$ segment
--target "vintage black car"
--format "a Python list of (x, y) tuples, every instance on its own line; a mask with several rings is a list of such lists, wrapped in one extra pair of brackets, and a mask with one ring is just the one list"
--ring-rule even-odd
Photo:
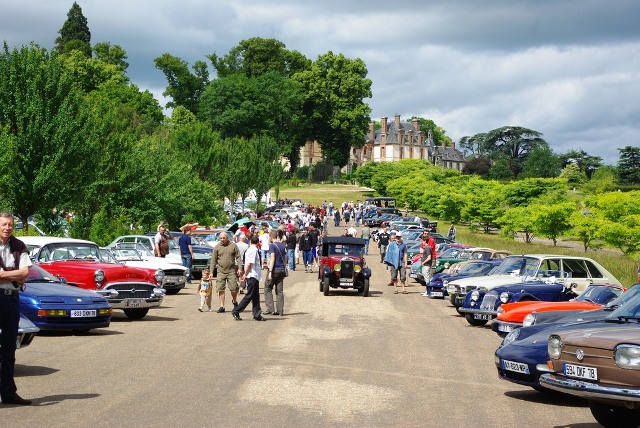
[(329, 294), (330, 288), (343, 289), (354, 289), (365, 297), (369, 295), (369, 286), (371, 271), (366, 265), (364, 257), (364, 248), (365, 242), (363, 239), (345, 236), (338, 237), (328, 237), (324, 239), (322, 247), (318, 276), (319, 282), (319, 289), (325, 296)]

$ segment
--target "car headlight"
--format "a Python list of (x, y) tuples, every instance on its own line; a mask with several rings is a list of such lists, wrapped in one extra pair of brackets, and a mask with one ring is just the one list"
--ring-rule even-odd
[(449, 262), (445, 262), (444, 267), (446, 269), (450, 267), (450, 263)]
[(508, 292), (502, 292), (500, 295), (500, 301), (503, 303), (507, 303), (509, 300), (510, 296)]
[(504, 312), (504, 310), (502, 306), (500, 306), (496, 311), (498, 315), (499, 315)]
[(501, 347), (509, 344), (515, 341), (518, 337), (520, 333), (520, 329), (516, 328), (507, 334), (503, 340)]
[(477, 301), (479, 299), (480, 295), (479, 291), (477, 290), (473, 290), (471, 294), (471, 300), (473, 301)]
[(359, 273), (362, 269), (363, 268), (359, 265), (357, 265), (354, 267), (354, 271), (357, 273)]
[(158, 283), (162, 283), (163, 279), (165, 278), (165, 274), (163, 270), (162, 269), (158, 269), (155, 273), (154, 275), (156, 280)]
[(562, 341), (558, 335), (550, 335), (548, 342), (548, 353), (551, 358), (555, 359), (559, 359), (561, 354), (562, 346)]
[(531, 313), (526, 315), (523, 321), (523, 326), (530, 326), (535, 324), (536, 316), (534, 313)]
[(640, 370), (640, 346), (636, 345), (625, 344), (621, 344), (616, 347), (614, 351), (614, 360), (617, 366), (624, 369)]
[(99, 269), (94, 272), (94, 280), (99, 283), (103, 281), (104, 281), (105, 277), (104, 271), (100, 269)]
[(341, 269), (341, 267), (339, 263), (335, 265), (334, 266), (334, 271), (339, 272)]

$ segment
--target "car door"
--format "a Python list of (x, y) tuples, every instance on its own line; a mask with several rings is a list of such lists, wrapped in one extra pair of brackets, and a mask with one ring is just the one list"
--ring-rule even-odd
[[(580, 259), (563, 259), (562, 263), (563, 271), (569, 274), (568, 282), (577, 284), (575, 291), (578, 293), (585, 290), (589, 284), (594, 283), (594, 278), (592, 278), (586, 263), (586, 260)], [(606, 281), (600, 280), (595, 283), (605, 283)], [(593, 266), (596, 272), (599, 272), (598, 269)]]

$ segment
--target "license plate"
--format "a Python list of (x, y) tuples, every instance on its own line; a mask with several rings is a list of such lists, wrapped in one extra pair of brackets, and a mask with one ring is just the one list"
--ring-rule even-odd
[(506, 360), (501, 360), (503, 369), (514, 372), (526, 374), (530, 374), (529, 369), (527, 364)]
[(597, 368), (583, 366), (565, 363), (563, 366), (563, 369), (565, 376), (569, 377), (585, 379), (590, 380), (597, 380)]
[(492, 319), (492, 315), (488, 314), (481, 314), (477, 313), (475, 314), (474, 315), (474, 319), (481, 320), (490, 320)]
[(134, 308), (141, 307), (142, 303), (142, 299), (126, 299), (125, 302), (125, 307)]
[(499, 324), (498, 326), (498, 330), (502, 332), (511, 332), (514, 328), (514, 326), (509, 325)]
[(74, 318), (95, 317), (97, 313), (96, 310), (71, 310), (70, 313), (70, 318)]
[(431, 297), (443, 297), (444, 295), (442, 291), (431, 291), (430, 294)]
[(351, 282), (340, 282), (340, 286), (347, 287), (352, 287), (353, 285), (353, 283)]

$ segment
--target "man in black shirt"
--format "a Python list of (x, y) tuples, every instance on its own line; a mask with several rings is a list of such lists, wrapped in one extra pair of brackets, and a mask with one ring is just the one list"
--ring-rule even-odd
[(387, 246), (389, 245), (390, 235), (391, 234), (387, 233), (386, 228), (382, 226), (381, 231), (378, 235), (378, 246), (380, 250), (381, 263), (383, 263), (386, 250)]
[(299, 239), (299, 249), (303, 254), (303, 262), (305, 266), (305, 272), (312, 272), (312, 265), (313, 261), (312, 252), (312, 238), (309, 233), (309, 227), (305, 227), (304, 232)]
[(317, 252), (318, 238), (320, 234), (320, 233), (315, 223), (311, 222), (309, 226), (309, 236), (311, 236), (312, 240), (312, 253), (313, 265), (318, 268)]

